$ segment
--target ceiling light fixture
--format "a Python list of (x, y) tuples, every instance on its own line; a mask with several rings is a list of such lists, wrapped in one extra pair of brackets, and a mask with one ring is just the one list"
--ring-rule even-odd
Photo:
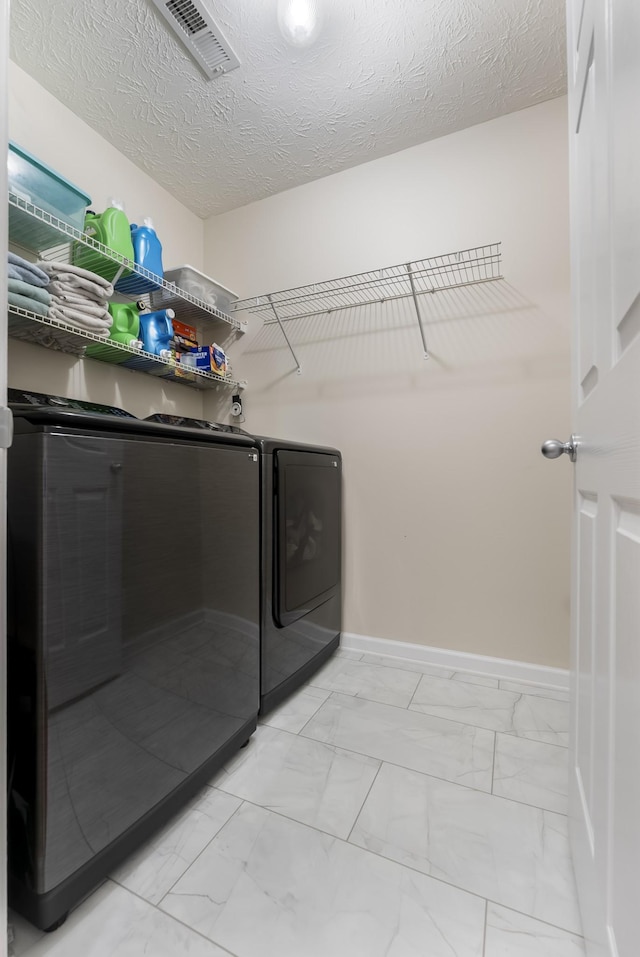
[(318, 36), (321, 28), (321, 13), (318, 0), (278, 0), (277, 14), (280, 31), (287, 42), (291, 45), (297, 47), (306, 47), (314, 43)]

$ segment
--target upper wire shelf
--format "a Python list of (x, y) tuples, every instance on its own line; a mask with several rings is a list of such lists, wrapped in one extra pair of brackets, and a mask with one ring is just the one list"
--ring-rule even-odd
[(239, 301), (234, 304), (234, 312), (244, 311), (264, 316), (267, 323), (277, 321), (273, 313), (274, 306), (282, 321), (291, 320), (353, 307), (377, 303), (411, 296), (414, 289), (417, 296), (437, 292), (470, 284), (502, 278), (500, 242), (448, 254), (318, 283)]
[(140, 293), (133, 289), (131, 293), (115, 293), (125, 299), (139, 299), (144, 295), (150, 295), (151, 303), (158, 308), (173, 308), (178, 314), (181, 321), (223, 323), (228, 332), (235, 336), (243, 333), (246, 329), (246, 323), (228, 315), (124, 257), (114, 250), (103, 245), (20, 196), (9, 192), (9, 241), (47, 260), (58, 262), (70, 262), (74, 243), (83, 246), (82, 265), (91, 271), (92, 261), (97, 265), (107, 259), (115, 264), (116, 279), (124, 271), (140, 278)]
[(425, 331), (420, 310), (419, 297), (475, 284), (503, 279), (501, 269), (501, 243), (494, 243), (420, 260), (282, 291), (239, 301), (234, 304), (234, 313), (246, 312), (263, 318), (266, 325), (278, 323), (300, 373), (301, 367), (283, 324), (293, 320), (411, 297), (414, 304), (423, 345), (425, 358), (429, 358)]

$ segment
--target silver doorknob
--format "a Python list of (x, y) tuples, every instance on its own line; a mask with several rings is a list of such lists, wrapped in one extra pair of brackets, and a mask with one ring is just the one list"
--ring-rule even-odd
[(544, 456), (549, 459), (554, 459), (558, 458), (563, 454), (567, 454), (572, 462), (576, 462), (578, 442), (578, 435), (572, 434), (570, 440), (564, 443), (555, 439), (547, 440), (542, 444), (541, 451)]

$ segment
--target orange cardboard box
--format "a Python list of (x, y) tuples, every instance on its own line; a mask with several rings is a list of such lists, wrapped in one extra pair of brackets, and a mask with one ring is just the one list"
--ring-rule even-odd
[(172, 323), (174, 334), (188, 340), (195, 342), (197, 342), (197, 330), (193, 327), (187, 324), (181, 322), (173, 318)]

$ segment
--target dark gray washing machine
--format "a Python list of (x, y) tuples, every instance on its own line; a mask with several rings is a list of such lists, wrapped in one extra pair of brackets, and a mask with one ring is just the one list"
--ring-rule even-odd
[(252, 438), (137, 420), (121, 410), (66, 399), (12, 392), (15, 436), (8, 458), (9, 598), (9, 870), (11, 903), (36, 925), (48, 930), (189, 799), (253, 733), (259, 712), (260, 476), (258, 447)]
[(261, 524), (262, 532), (260, 633), (261, 637), (261, 714), (267, 713), (318, 670), (339, 645), (342, 625), (342, 459), (337, 449), (302, 444), (274, 438), (256, 436), (261, 456)]

